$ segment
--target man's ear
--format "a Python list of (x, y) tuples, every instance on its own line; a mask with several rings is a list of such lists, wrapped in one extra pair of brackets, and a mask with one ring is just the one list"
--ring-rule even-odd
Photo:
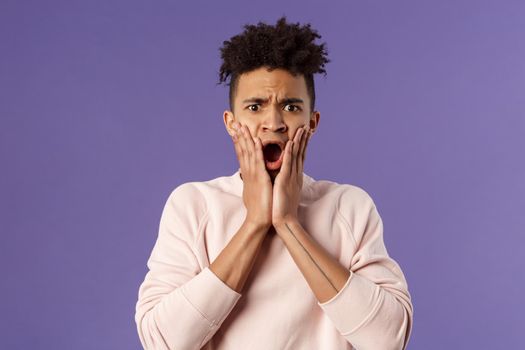
[(310, 117), (309, 124), (310, 129), (312, 133), (315, 133), (316, 129), (317, 130), (320, 118), (320, 112), (318, 111), (313, 111)]
[(233, 123), (236, 121), (233, 112), (228, 110), (225, 110), (223, 114), (223, 118), (225, 126), (226, 129), (229, 135), (232, 136), (234, 135)]

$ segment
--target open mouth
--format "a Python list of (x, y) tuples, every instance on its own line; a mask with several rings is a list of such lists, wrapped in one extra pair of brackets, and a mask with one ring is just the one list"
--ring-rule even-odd
[(276, 143), (268, 143), (263, 149), (263, 153), (265, 161), (266, 168), (270, 170), (275, 170), (280, 168), (282, 164), (283, 156), (283, 151), (280, 145)]

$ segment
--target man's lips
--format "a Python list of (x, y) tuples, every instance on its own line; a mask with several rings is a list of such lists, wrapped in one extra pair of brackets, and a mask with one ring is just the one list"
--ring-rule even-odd
[[(284, 155), (285, 141), (274, 139), (276, 140), (266, 140), (262, 141), (263, 149), (263, 155), (265, 159), (265, 165), (268, 170), (277, 170), (281, 167)], [(272, 144), (277, 146), (269, 146), (272, 147), (279, 147), (280, 151), (273, 149), (272, 150), (266, 149), (267, 146)], [(276, 156), (275, 152), (279, 152), (279, 157), (274, 160), (270, 160)]]
[(278, 158), (275, 160), (270, 160), (265, 157), (265, 165), (268, 170), (276, 170), (280, 169), (281, 166), (283, 161), (284, 153), (285, 152), (281, 151)]
[(276, 144), (280, 147), (281, 151), (284, 151), (285, 145), (287, 141), (284, 141), (276, 139), (274, 140), (263, 140), (262, 142), (263, 150), (265, 146), (269, 144)]

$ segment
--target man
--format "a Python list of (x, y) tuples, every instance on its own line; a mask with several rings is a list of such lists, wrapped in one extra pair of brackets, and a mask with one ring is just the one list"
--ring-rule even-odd
[(234, 174), (202, 182), (185, 183), (175, 188), (169, 197), (162, 213), (158, 237), (148, 262), (149, 270), (140, 288), (135, 317), (139, 336), (143, 346), (148, 349), (356, 349), (362, 350), (405, 349), (411, 333), (413, 310), (407, 283), (399, 265), (388, 254), (383, 241), (383, 226), (377, 208), (367, 192), (356, 186), (314, 179), (303, 172), (308, 141), (318, 128), (321, 113), (315, 110), (314, 73), (324, 72), (324, 64), (328, 62), (324, 46), (312, 43), (319, 36), (309, 25), (288, 24), (283, 16), (274, 27), (260, 22), (257, 26), (247, 24), (243, 33), (223, 42), (220, 81), (230, 76), (230, 108), (223, 115), (226, 130), (231, 136), (240, 167)]

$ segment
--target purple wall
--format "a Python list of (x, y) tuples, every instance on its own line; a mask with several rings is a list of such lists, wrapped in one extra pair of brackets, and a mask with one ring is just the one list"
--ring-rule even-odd
[(327, 66), (327, 77), (316, 76), (320, 129), (310, 144), (305, 171), (315, 178), (360, 185), (373, 196), (384, 222), (385, 243), (391, 256), (399, 262), (407, 278), (414, 305), (414, 326), (409, 349), (514, 349), (523, 344), (523, 294), (525, 278), (522, 248), (525, 243), (525, 4), (521, 1), (408, 1), (358, 2), (331, 4), (268, 1), (255, 6), (246, 2), (102, 1), (0, 1), (0, 263), (1, 269), (0, 342), (5, 349), (140, 349), (133, 316), (137, 295), (156, 236), (162, 208), (171, 190), (183, 182), (205, 180), (235, 172), (238, 166), (232, 143), (223, 126), (222, 113), (227, 106), (227, 86), (217, 86), (221, 42), (240, 32), (244, 23), (273, 22), (283, 13), (293, 22), (310, 22), (326, 40), (331, 61)]

